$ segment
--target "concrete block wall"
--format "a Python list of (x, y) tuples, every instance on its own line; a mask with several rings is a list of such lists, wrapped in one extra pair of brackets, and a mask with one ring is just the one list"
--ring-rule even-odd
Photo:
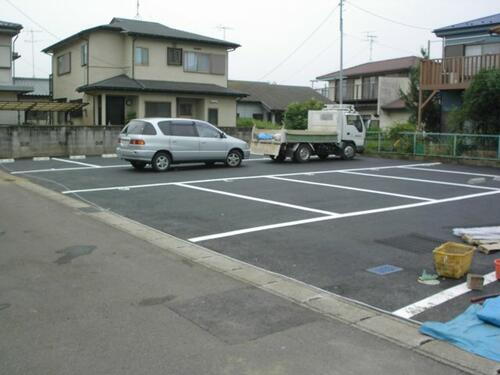
[(227, 127), (220, 127), (220, 129), (229, 135), (243, 140), (249, 143), (251, 139), (252, 129), (253, 128), (249, 128)]
[(93, 155), (99, 155), (107, 153), (114, 153), (117, 143), (118, 136), (121, 130), (121, 126), (24, 126), (0, 126), (0, 158), (27, 158), (41, 156)]

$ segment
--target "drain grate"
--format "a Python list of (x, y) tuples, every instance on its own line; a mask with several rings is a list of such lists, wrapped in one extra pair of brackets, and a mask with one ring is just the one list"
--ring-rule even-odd
[(382, 265), (367, 269), (367, 271), (378, 275), (385, 275), (390, 274), (396, 272), (402, 271), (404, 269), (399, 267), (387, 264), (386, 265)]

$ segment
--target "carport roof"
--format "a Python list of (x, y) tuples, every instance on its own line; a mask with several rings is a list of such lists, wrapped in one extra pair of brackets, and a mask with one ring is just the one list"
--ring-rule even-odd
[(133, 79), (125, 75), (119, 75), (111, 78), (87, 85), (81, 86), (77, 88), (77, 92), (100, 91), (104, 90), (117, 91), (155, 92), (195, 94), (220, 96), (243, 97), (248, 94), (213, 84), (209, 84), (182, 82), (151, 80), (139, 80)]
[(240, 101), (245, 102), (258, 102), (260, 103), (270, 110), (285, 110), (290, 103), (297, 102), (302, 102), (307, 100), (314, 99), (327, 103), (332, 103), (329, 99), (320, 94), (310, 87), (304, 86), (295, 86), (271, 84), (266, 82), (246, 81), (230, 80), (227, 85), (232, 89), (245, 92), (249, 94), (249, 95)]
[(29, 101), (0, 101), (0, 110), (17, 111), (45, 112), (69, 112), (74, 111), (80, 109), (89, 103), (69, 102), (51, 102), (43, 101), (45, 102)]

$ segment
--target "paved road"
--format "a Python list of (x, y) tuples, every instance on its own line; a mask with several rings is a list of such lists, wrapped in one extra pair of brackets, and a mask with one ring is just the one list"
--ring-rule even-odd
[[(322, 161), (316, 160), (306, 164), (287, 163), (277, 164), (267, 159), (247, 161), (241, 168), (231, 169), (222, 167), (180, 166), (166, 173), (154, 173), (150, 170), (136, 171), (122, 161), (114, 159), (91, 158), (76, 160), (61, 159), (38, 162), (22, 160), (6, 166), (37, 183), (58, 191), (71, 190), (85, 190), (77, 196), (159, 230), (184, 239), (194, 239), (204, 246), (238, 259), (391, 312), (400, 310), (465, 281), (445, 279), (437, 286), (426, 286), (418, 283), (417, 278), (423, 270), (434, 271), (432, 249), (446, 241), (457, 241), (452, 234), (452, 227), (497, 225), (500, 196), (494, 189), (500, 188), (500, 182), (491, 178), (499, 172), (492, 168), (469, 167), (445, 164), (410, 168), (397, 168), (419, 162), (361, 157), (351, 161), (334, 160)], [(499, 283), (491, 283), (481, 292), (471, 292), (412, 316), (419, 321), (434, 320), (447, 321), (467, 308), (471, 295), (499, 292)], [(484, 275), (493, 272), (492, 256), (476, 253), (471, 271)], [(381, 212), (316, 222), (316, 218), (332, 213), (340, 215), (381, 209)], [(385, 265), (397, 266), (400, 271), (382, 276), (366, 271), (371, 268)], [(483, 193), (490, 195), (435, 204), (430, 201)], [(388, 207), (424, 204), (424, 206), (385, 212)], [(489, 176), (481, 184), (468, 184), (469, 179), (484, 175)], [(217, 237), (221, 232), (242, 231), (235, 236)], [(275, 226), (264, 231), (250, 231), (262, 225)], [(297, 220), (304, 222), (296, 226), (279, 226)], [(335, 173), (344, 169), (352, 170), (348, 173)], [(23, 173), (34, 169), (38, 171), (31, 173)], [(269, 178), (278, 175), (283, 179)]]
[(337, 321), (182, 259), (71, 209), (27, 191), (2, 178), (0, 182), (0, 245), (0, 373), (9, 375), (109, 374), (288, 374), (460, 374), (458, 370)]

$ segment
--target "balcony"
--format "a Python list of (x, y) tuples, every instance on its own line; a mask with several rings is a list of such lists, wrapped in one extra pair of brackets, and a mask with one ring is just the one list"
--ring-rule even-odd
[(424, 60), (421, 61), (421, 88), (424, 90), (462, 90), (467, 88), (475, 75), (480, 71), (484, 69), (500, 69), (500, 54), (491, 54), (493, 55), (470, 56), (450, 57), (442, 59)]

